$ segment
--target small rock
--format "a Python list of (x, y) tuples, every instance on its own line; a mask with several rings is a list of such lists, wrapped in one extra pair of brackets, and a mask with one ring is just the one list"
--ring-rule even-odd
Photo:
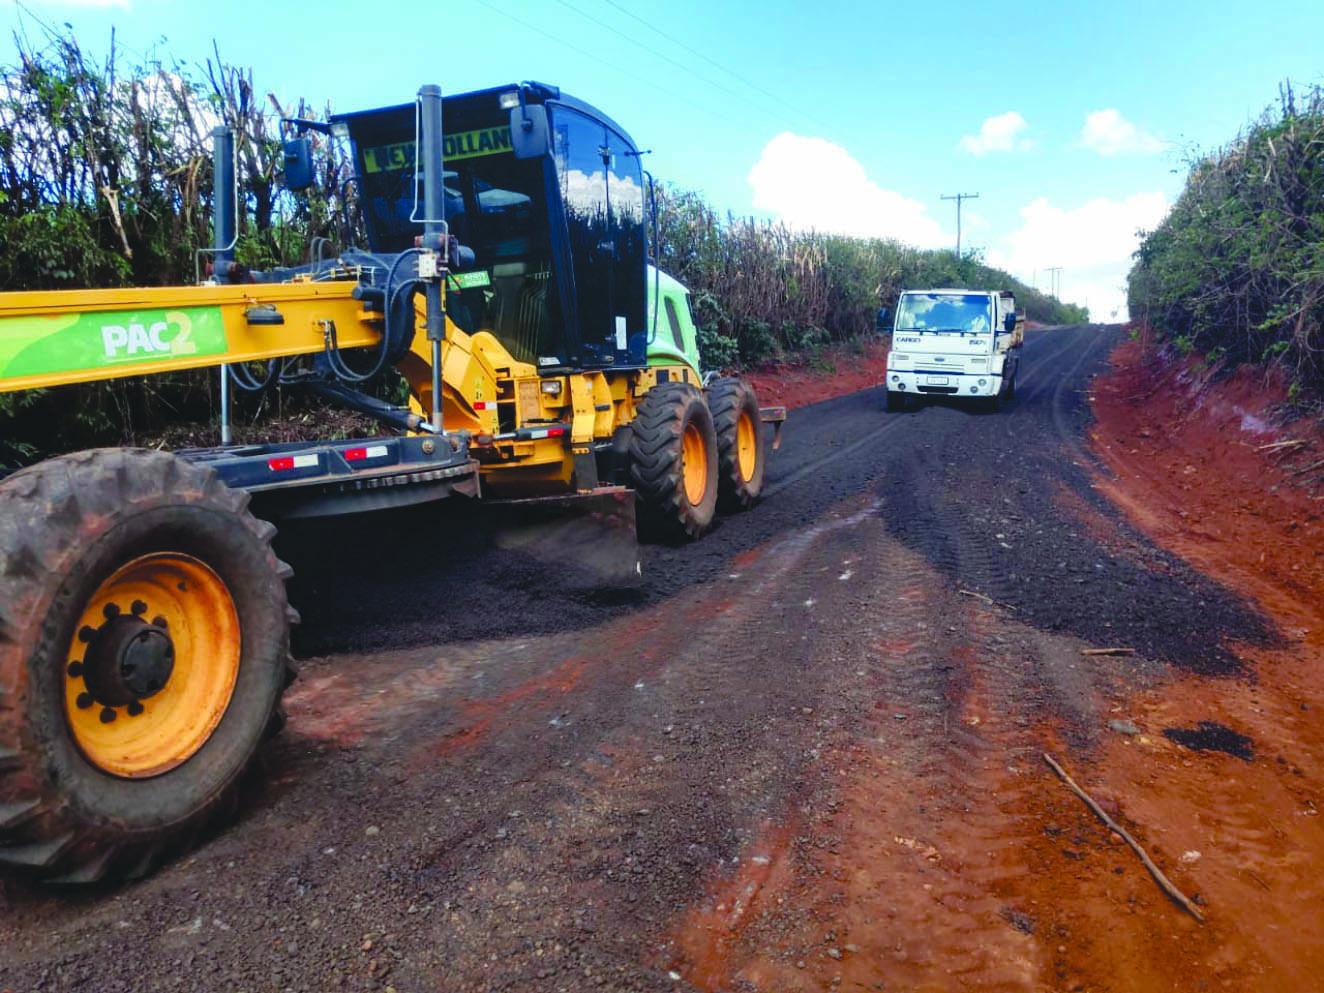
[(1200, 852), (1196, 850), (1189, 850), (1180, 855), (1180, 861), (1189, 864), (1193, 863), (1199, 860), (1202, 856)]
[(365, 835), (371, 837), (377, 836), (380, 832), (380, 827), (373, 825), (367, 827), (365, 830)]
[(1113, 720), (1109, 722), (1109, 728), (1115, 732), (1129, 736), (1134, 736), (1141, 733), (1141, 729), (1133, 721), (1127, 720)]
[(827, 955), (835, 960), (840, 960), (843, 956), (841, 950), (835, 947), (831, 947), (827, 949)]

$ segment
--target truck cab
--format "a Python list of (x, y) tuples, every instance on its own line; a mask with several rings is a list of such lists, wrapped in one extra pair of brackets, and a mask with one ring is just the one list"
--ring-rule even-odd
[(958, 289), (905, 290), (898, 299), (886, 377), (888, 410), (905, 409), (915, 397), (942, 396), (974, 401), (995, 409), (1014, 394), (1025, 325), (1011, 292)]

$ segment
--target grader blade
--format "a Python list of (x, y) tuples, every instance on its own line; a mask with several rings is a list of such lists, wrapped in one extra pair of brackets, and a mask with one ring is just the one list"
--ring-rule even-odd
[(624, 487), (603, 487), (575, 494), (533, 498), (489, 501), (486, 506), (492, 515), (493, 542), (500, 550), (526, 555), (546, 567), (550, 578), (559, 588), (576, 591), (602, 591), (632, 589), (641, 583), (641, 561), (637, 536), (634, 491)]

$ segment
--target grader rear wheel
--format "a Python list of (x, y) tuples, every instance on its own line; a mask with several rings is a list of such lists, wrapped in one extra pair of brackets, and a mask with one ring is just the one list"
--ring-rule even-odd
[(0, 485), (0, 866), (14, 867), (54, 881), (78, 882), (142, 874), (170, 849), (183, 847), (228, 807), (264, 736), (282, 723), (279, 699), (290, 680), (289, 625), (295, 619), (283, 589), (289, 571), (270, 550), (275, 529), (246, 513), (247, 494), (228, 489), (212, 471), (160, 452), (106, 449), (57, 458), (16, 474)]
[(738, 377), (727, 377), (715, 381), (707, 389), (707, 399), (713, 418), (717, 440), (719, 460), (719, 509), (729, 512), (747, 509), (758, 499), (764, 485), (766, 453), (762, 437), (762, 424), (756, 393), (748, 382)]
[(718, 490), (717, 444), (712, 417), (703, 395), (694, 385), (672, 382), (655, 385), (642, 399), (632, 426), (630, 449), (632, 482), (639, 498), (640, 525), (665, 540), (681, 540), (698, 537), (711, 526), (715, 514)]

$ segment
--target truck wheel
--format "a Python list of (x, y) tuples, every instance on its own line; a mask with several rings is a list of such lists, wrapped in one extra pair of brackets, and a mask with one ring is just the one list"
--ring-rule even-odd
[(632, 483), (640, 498), (640, 517), (645, 529), (666, 540), (695, 539), (711, 526), (715, 513), (718, 487), (717, 443), (711, 414), (702, 394), (694, 385), (671, 382), (655, 385), (644, 397), (635, 414), (630, 445)]
[(727, 377), (715, 381), (706, 390), (708, 406), (713, 420), (718, 450), (718, 508), (724, 511), (731, 512), (748, 509), (758, 498), (764, 485), (766, 457), (759, 406), (755, 390), (748, 382), (738, 377)]
[(247, 494), (228, 489), (212, 471), (163, 452), (105, 448), (56, 458), (15, 474), (0, 484), (0, 863), (53, 881), (75, 883), (142, 875), (165, 853), (188, 844), (232, 804), (240, 778), (266, 735), (281, 725), (280, 697), (293, 676), (289, 653), (289, 625), (297, 619), (287, 602), (284, 582), (290, 573), (269, 547), (276, 529), (246, 513)]

